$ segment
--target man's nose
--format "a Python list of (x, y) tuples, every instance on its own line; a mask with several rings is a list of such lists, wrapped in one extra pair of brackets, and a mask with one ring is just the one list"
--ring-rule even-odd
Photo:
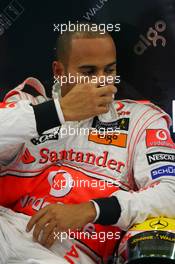
[(97, 87), (104, 86), (107, 84), (107, 77), (104, 71), (102, 69), (101, 72), (100, 70), (96, 76), (97, 78)]

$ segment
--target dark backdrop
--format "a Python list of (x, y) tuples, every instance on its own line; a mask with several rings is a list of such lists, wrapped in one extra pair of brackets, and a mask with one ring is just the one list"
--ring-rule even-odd
[[(51, 68), (51, 64), (53, 57), (53, 50), (56, 38), (58, 33), (53, 31), (53, 23), (66, 23), (68, 20), (73, 21), (87, 20), (87, 21), (104, 23), (121, 23), (121, 32), (113, 34), (118, 50), (118, 70), (124, 80), (131, 85), (122, 87), (120, 92), (123, 97), (125, 93), (132, 98), (133, 94), (131, 86), (133, 86), (135, 90), (134, 96), (144, 97), (158, 104), (172, 116), (172, 100), (175, 99), (174, 85), (175, 81), (175, 54), (174, 50), (175, 44), (175, 0), (155, 0), (153, 1), (143, 0), (61, 0), (29, 1), (25, 0), (0, 0), (0, 97), (3, 98), (4, 94), (22, 81), (27, 77), (32, 76), (39, 78), (47, 88), (48, 95), (50, 95), (51, 87), (53, 82)], [(163, 21), (165, 28), (159, 33), (155, 27), (159, 21)], [(144, 50), (143, 54), (139, 55), (134, 51), (134, 47), (139, 44)], [(155, 41), (149, 39), (149, 37), (156, 38), (156, 36), (162, 36)], [(153, 31), (152, 35), (147, 36), (150, 29)]]

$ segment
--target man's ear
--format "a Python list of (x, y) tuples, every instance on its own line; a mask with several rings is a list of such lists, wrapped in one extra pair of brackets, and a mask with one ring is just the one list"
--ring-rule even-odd
[(53, 73), (55, 77), (61, 76), (64, 75), (65, 71), (64, 67), (62, 63), (58, 61), (53, 61), (52, 66)]

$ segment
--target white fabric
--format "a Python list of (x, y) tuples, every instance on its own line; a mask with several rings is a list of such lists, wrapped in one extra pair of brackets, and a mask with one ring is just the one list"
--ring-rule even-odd
[[(32, 240), (32, 232), (28, 233), (25, 230), (30, 217), (20, 213), (16, 213), (9, 209), (0, 206), (0, 263), (3, 264), (65, 264), (69, 262), (62, 256), (70, 249), (65, 247), (64, 242), (56, 241), (55, 245), (52, 246), (50, 250), (37, 243)], [(73, 263), (77, 264), (81, 263), (94, 264), (94, 263), (89, 257), (84, 254), (78, 249), (76, 249), (80, 258), (73, 259)], [(70, 246), (74, 243), (70, 240)]]
[(100, 215), (100, 207), (99, 206), (95, 201), (91, 200), (91, 202), (93, 202), (96, 212), (96, 216), (94, 220), (93, 221), (94, 224), (96, 222)]
[(62, 110), (61, 109), (60, 103), (59, 103), (58, 99), (54, 99), (55, 107), (57, 111), (58, 117), (61, 124), (64, 124), (65, 122), (65, 121)]

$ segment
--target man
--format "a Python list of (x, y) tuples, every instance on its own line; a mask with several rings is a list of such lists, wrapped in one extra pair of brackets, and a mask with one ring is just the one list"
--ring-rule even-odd
[[(1, 229), (7, 242), (3, 248), (8, 263), (107, 263), (109, 257), (114, 251), (120, 229), (126, 230), (135, 223), (143, 221), (149, 217), (154, 217), (160, 215), (171, 217), (175, 216), (174, 192), (175, 188), (174, 144), (171, 139), (167, 126), (169, 118), (162, 110), (155, 106), (143, 104), (128, 100), (118, 101), (113, 101), (113, 94), (117, 91), (111, 82), (105, 80), (103, 84), (97, 83), (66, 84), (61, 87), (60, 105), (57, 98), (42, 104), (31, 106), (28, 101), (20, 101), (16, 103), (4, 103), (0, 112), (1, 118), (1, 165), (1, 176), (0, 181), (1, 191), (0, 202), (2, 206), (0, 216)], [(108, 34), (102, 35), (98, 32), (68, 32), (59, 39), (57, 46), (57, 60), (53, 62), (53, 71), (56, 78), (66, 75), (89, 76), (90, 80), (94, 76), (116, 76), (116, 57), (115, 46), (112, 39)], [(24, 93), (20, 91), (14, 91), (5, 98), (8, 102), (16, 100), (15, 94), (32, 98), (24, 92), (26, 86), (34, 87), (45, 97), (41, 91), (43, 87), (39, 82), (33, 79), (28, 79), (17, 90), (23, 89)], [(62, 232), (74, 231), (75, 239), (65, 239), (61, 242), (57, 239)], [(70, 127), (79, 132), (81, 128), (89, 128), (89, 133), (69, 135), (65, 133)], [(105, 243), (100, 243), (100, 234), (105, 234)], [(82, 232), (87, 233), (84, 238), (77, 236)], [(34, 215), (27, 224), (29, 217), (24, 215)], [(35, 241), (35, 247), (31, 239), (32, 233)], [(5, 207), (12, 209), (23, 214), (13, 212)], [(24, 232), (25, 223), (29, 233)], [(103, 180), (104, 188), (99, 187)], [(85, 185), (77, 185), (83, 181)], [(12, 244), (14, 248), (11, 252)]]

